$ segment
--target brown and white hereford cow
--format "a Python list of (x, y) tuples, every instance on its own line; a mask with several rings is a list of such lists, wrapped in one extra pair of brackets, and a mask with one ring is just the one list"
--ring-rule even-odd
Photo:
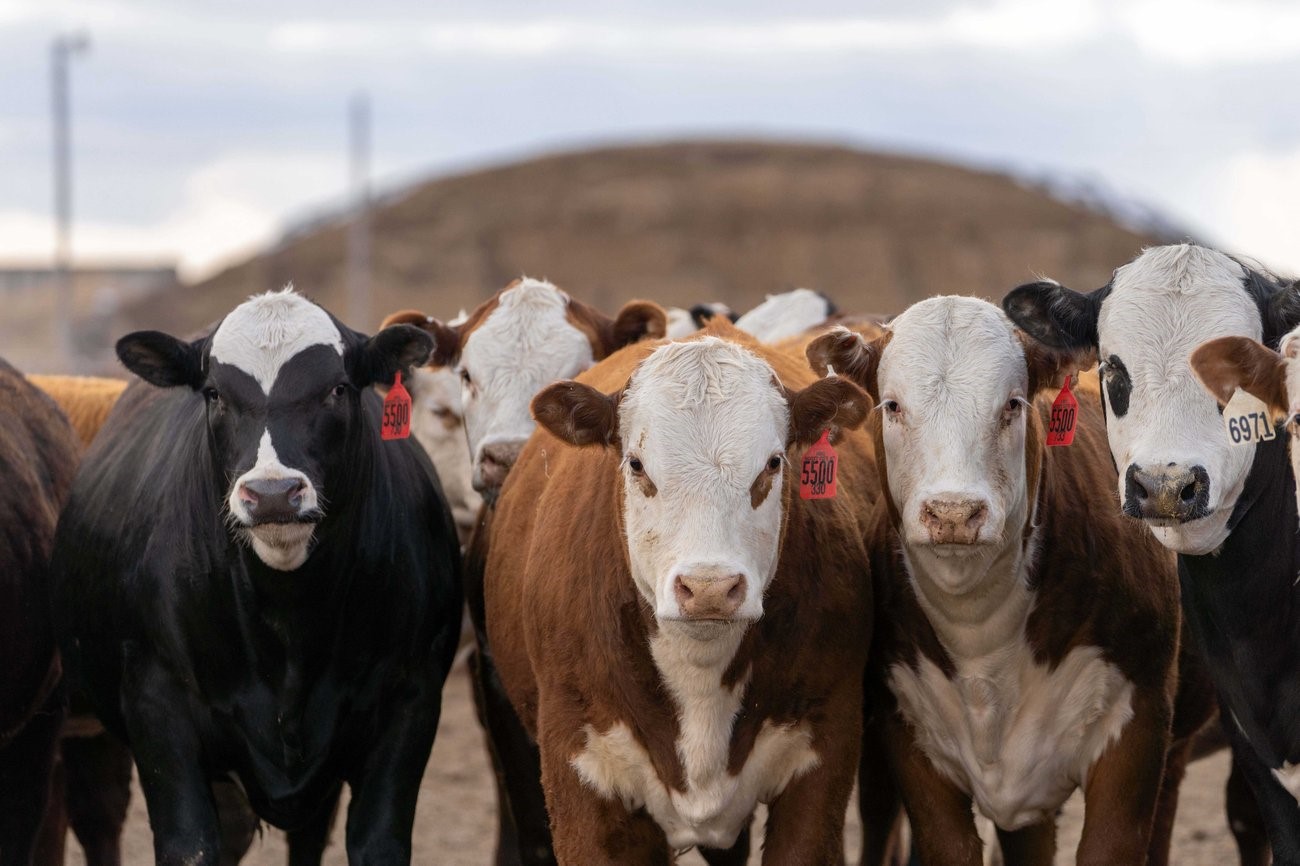
[[(868, 425), (885, 491), (871, 534), (878, 617), (870, 680), (876, 700), (871, 732), (885, 745), (925, 864), (978, 866), (982, 850), (971, 807), (994, 822), (1007, 863), (1053, 863), (1056, 812), (1077, 787), (1086, 793), (1086, 815), (1078, 864), (1146, 864), (1154, 820), (1165, 848), (1187, 746), (1181, 736), (1162, 792), (1175, 698), (1180, 623), (1174, 559), (1117, 509), (1095, 377), (1080, 384), (1078, 427), (1071, 447), (1045, 448), (1044, 433), (1054, 394), (1083, 361), (1027, 343), (997, 306), (973, 298), (937, 297), (912, 306), (870, 344), (848, 331), (831, 332), (810, 344), (808, 356), (816, 369), (832, 368), (863, 386), (880, 404)], [(1198, 728), (1211, 710), (1206, 695), (1180, 728)], [(1150, 863), (1165, 863), (1165, 852), (1153, 849)]]
[[(563, 864), (659, 864), (691, 846), (725, 850), (743, 834), (759, 801), (771, 804), (763, 863), (839, 863), (845, 807), (853, 782), (861, 728), (862, 678), (871, 629), (870, 590), (862, 522), (877, 493), (868, 440), (849, 431), (862, 423), (870, 402), (846, 379), (815, 380), (801, 358), (778, 354), (716, 318), (701, 335), (682, 342), (625, 348), (578, 379), (546, 388), (532, 403), (540, 429), (524, 448), (498, 503), (486, 573), (488, 631), (502, 680), (530, 735), (537, 737), (557, 859)], [(839, 437), (838, 497), (804, 501), (797, 492), (804, 449), (828, 429)]]

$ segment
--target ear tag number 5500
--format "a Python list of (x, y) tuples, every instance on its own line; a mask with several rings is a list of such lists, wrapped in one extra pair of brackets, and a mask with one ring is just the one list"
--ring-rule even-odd
[(1233, 396), (1224, 408), (1223, 419), (1229, 441), (1235, 446), (1253, 445), (1263, 441), (1273, 441), (1277, 436), (1265, 402), (1238, 387)]

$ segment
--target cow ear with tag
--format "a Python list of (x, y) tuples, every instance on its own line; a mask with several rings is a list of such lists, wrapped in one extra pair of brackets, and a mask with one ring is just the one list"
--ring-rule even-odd
[(818, 441), (826, 430), (855, 429), (861, 426), (873, 405), (872, 398), (850, 380), (840, 376), (832, 376), (817, 381), (797, 392), (787, 392), (790, 415), (789, 438), (788, 445), (809, 445)]
[[(1287, 418), (1286, 358), (1248, 337), (1228, 336), (1206, 342), (1193, 351), (1189, 361), (1195, 375), (1220, 404), (1227, 407), (1239, 390), (1253, 396), (1263, 403), (1272, 420), (1279, 422)], [(1290, 349), (1293, 345), (1287, 337), (1283, 342), (1283, 348)]]
[(354, 385), (361, 388), (376, 384), (387, 385), (393, 383), (396, 373), (400, 372), (409, 380), (412, 368), (425, 365), (434, 347), (434, 338), (424, 330), (407, 324), (399, 324), (382, 329), (372, 337), (366, 338), (362, 335), (357, 335), (363, 342), (349, 350), (348, 369)]
[(207, 338), (188, 343), (170, 335), (156, 331), (137, 331), (123, 337), (116, 343), (116, 354), (126, 368), (151, 384), (163, 388), (185, 386), (198, 391), (204, 385), (203, 360), (203, 345)]
[(531, 404), (532, 414), (537, 423), (563, 441), (576, 446), (600, 445), (618, 447), (618, 409), (622, 394), (622, 390), (608, 395), (586, 385), (572, 381), (561, 381), (548, 386), (534, 397)]

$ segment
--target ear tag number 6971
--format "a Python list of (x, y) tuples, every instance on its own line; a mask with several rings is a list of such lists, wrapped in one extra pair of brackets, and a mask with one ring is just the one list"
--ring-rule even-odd
[(1246, 446), (1276, 439), (1276, 433), (1265, 402), (1238, 387), (1230, 400), (1224, 408), (1223, 419), (1229, 441), (1235, 446)]

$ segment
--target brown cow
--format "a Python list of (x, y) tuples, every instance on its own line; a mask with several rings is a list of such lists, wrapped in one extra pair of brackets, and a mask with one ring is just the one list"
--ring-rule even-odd
[(27, 379), (51, 397), (69, 420), (80, 439), (83, 451), (88, 447), (128, 383), (124, 379), (78, 376), (29, 374)]
[(814, 340), (807, 353), (816, 369), (832, 368), (863, 386), (881, 405), (868, 423), (885, 492), (871, 535), (878, 615), (870, 678), (875, 710), (865, 751), (883, 743), (908, 812), (923, 864), (979, 866), (983, 856), (971, 806), (994, 822), (1007, 863), (1053, 863), (1056, 812), (1078, 786), (1085, 790), (1086, 814), (1078, 864), (1163, 864), (1190, 734), (1210, 716), (1212, 703), (1201, 677), (1193, 677), (1179, 704), (1175, 746), (1170, 739), (1178, 679), (1180, 614), (1174, 558), (1115, 507), (1112, 475), (1095, 376), (1079, 385), (1078, 428), (1069, 448), (1044, 447), (1054, 394), (1085, 359), (1030, 345), (997, 307), (973, 298), (937, 297), (912, 306), (871, 344), (844, 330)]
[[(770, 803), (764, 863), (840, 863), (845, 806), (852, 786), (861, 731), (862, 673), (872, 629), (863, 516), (878, 490), (865, 436), (849, 432), (862, 422), (870, 403), (848, 380), (815, 380), (802, 360), (762, 346), (719, 318), (687, 341), (626, 348), (572, 382), (554, 384), (532, 402), (541, 429), (530, 439), (504, 488), (492, 530), (486, 573), (489, 636), (507, 693), (541, 750), (542, 776), (559, 862), (581, 865), (663, 863), (684, 847), (726, 849), (743, 836), (757, 802)], [(806, 501), (798, 493), (801, 459), (825, 429), (839, 438), (838, 496)]]
[(0, 864), (28, 865), (49, 794), (50, 777), (66, 706), (60, 682), (61, 668), (55, 643), (50, 602), (49, 558), (59, 512), (69, 492), (77, 463), (77, 443), (72, 430), (53, 402), (4, 362), (0, 361), (0, 530), (0, 680)]

